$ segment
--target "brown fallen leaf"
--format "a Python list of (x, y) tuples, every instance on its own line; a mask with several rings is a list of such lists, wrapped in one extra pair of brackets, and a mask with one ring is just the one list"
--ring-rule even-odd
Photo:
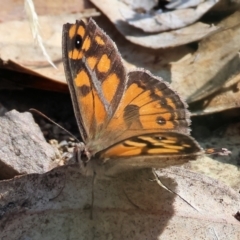
[[(217, 235), (224, 239), (238, 239), (240, 235), (240, 224), (233, 215), (240, 209), (240, 197), (236, 191), (217, 181), (202, 175), (179, 168), (164, 169), (156, 171), (157, 180), (153, 181), (155, 177), (150, 170), (126, 173), (110, 180), (97, 180), (94, 185), (94, 198), (93, 219), (89, 219), (91, 207), (92, 179), (83, 177), (72, 168), (61, 167), (43, 175), (36, 174), (18, 177), (12, 180), (0, 182), (0, 217), (0, 239), (64, 239), (83, 239), (106, 239), (110, 238), (115, 239), (175, 239), (192, 239), (193, 235), (195, 239), (200, 239), (203, 235), (205, 239), (214, 239)], [(163, 184), (166, 189), (162, 188)]]
[[(82, 12), (89, 8), (91, 8), (94, 6), (87, 0), (71, 0), (71, 2), (62, 0), (48, 1), (34, 0), (34, 4), (36, 9), (36, 11), (39, 16), (44, 15), (57, 15), (69, 12), (73, 13)], [(0, 10), (0, 22), (3, 22), (15, 20), (21, 20), (27, 17), (26, 16), (26, 15), (24, 7), (24, 1), (20, 0), (8, 0)]]
[(148, 34), (144, 33), (140, 30), (128, 25), (119, 11), (127, 7), (119, 1), (115, 0), (91, 0), (91, 2), (103, 12), (115, 25), (118, 30), (126, 39), (135, 44), (141, 45), (141, 46), (153, 49), (166, 48), (179, 46), (188, 43), (192, 42), (197, 41), (214, 32), (219, 28), (202, 23), (199, 22), (185, 28), (173, 31), (166, 32), (162, 33), (152, 34)]
[(233, 14), (218, 24), (223, 30), (210, 36), (199, 43), (198, 49), (192, 56), (188, 56), (180, 61), (171, 64), (171, 68), (172, 84), (173, 88), (178, 89), (179, 94), (187, 99), (189, 103), (205, 98), (222, 88), (223, 84), (228, 80), (240, 73), (240, 60), (238, 52), (240, 47), (240, 21), (239, 23), (240, 15), (240, 11), (238, 11)]
[[(65, 14), (56, 16), (43, 16), (39, 17), (39, 23), (41, 28), (43, 41), (45, 47), (52, 60), (57, 67), (55, 70), (46, 60), (38, 46), (34, 45), (34, 41), (30, 29), (28, 20), (20, 21), (12, 21), (0, 23), (0, 32), (1, 38), (0, 47), (2, 64), (1, 65), (1, 69), (8, 65), (14, 64), (17, 69), (21, 69), (21, 72), (29, 74), (30, 71), (37, 73), (38, 76), (43, 76), (49, 79), (53, 79), (61, 82), (65, 82), (65, 76), (62, 64), (61, 38), (62, 34), (62, 25), (69, 21), (74, 21), (79, 18), (99, 14), (95, 12), (90, 14), (75, 14), (69, 15)], [(7, 62), (11, 60), (11, 64)]]
[(6, 63), (0, 59), (0, 70), (1, 68), (0, 74), (1, 80), (0, 89), (15, 89), (32, 88), (37, 89), (57, 92), (68, 93), (69, 91), (66, 82), (61, 82), (53, 79), (47, 78), (47, 77), (35, 72), (35, 71), (28, 68), (22, 66), (10, 60), (9, 59)]
[(227, 110), (231, 109), (238, 108), (240, 107), (240, 74), (239, 74), (228, 81), (223, 85), (221, 89), (214, 94), (201, 101), (191, 105), (191, 115), (193, 116), (209, 114)]

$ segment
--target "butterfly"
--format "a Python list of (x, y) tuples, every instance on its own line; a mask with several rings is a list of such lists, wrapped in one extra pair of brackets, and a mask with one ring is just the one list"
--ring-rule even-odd
[(142, 69), (137, 69), (133, 71), (127, 71), (115, 44), (110, 38), (91, 18), (87, 23), (77, 20), (75, 24), (64, 23), (62, 39), (63, 63), (66, 77), (71, 95), (75, 116), (83, 141), (79, 151), (80, 158), (79, 163), (82, 174), (87, 175), (101, 174), (110, 175), (129, 169), (146, 168), (161, 168), (173, 165), (181, 164), (198, 157), (203, 151), (197, 142), (189, 135), (190, 115), (186, 104), (177, 93), (163, 80), (159, 77), (153, 76), (149, 71)]

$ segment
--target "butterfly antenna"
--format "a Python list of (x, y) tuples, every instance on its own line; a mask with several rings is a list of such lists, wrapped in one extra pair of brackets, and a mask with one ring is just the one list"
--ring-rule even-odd
[(38, 114), (46, 119), (57, 126), (64, 131), (70, 135), (73, 139), (79, 143), (81, 142), (73, 135), (73, 134), (57, 123), (51, 119), (41, 112), (35, 109), (32, 108), (28, 110), (31, 112), (33, 112)]
[(226, 156), (227, 156), (231, 155), (231, 151), (230, 151), (226, 148), (207, 148), (209, 149), (205, 149), (205, 154), (210, 155)]

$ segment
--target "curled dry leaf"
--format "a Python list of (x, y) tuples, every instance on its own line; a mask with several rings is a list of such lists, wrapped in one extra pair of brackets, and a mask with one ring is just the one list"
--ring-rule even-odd
[[(28, 238), (41, 239), (69, 239), (69, 235), (73, 239), (95, 239), (108, 239), (110, 235), (112, 239), (154, 239), (191, 239), (194, 233), (195, 238), (214, 239), (216, 235), (226, 239), (237, 239), (240, 235), (240, 224), (233, 216), (238, 210), (240, 206), (240, 195), (232, 189), (217, 181), (201, 175), (179, 168), (173, 168), (156, 171), (157, 180), (151, 171), (128, 172), (108, 181), (104, 180), (97, 180), (94, 185), (94, 195), (93, 220), (90, 219), (92, 186), (92, 179), (83, 177), (72, 168), (68, 167), (62, 167), (41, 175), (37, 174), (18, 177), (13, 180), (5, 181), (0, 183), (0, 211), (1, 215), (0, 234), (0, 239), (24, 239)], [(166, 189), (162, 188), (162, 183)]]
[(182, 29), (162, 33), (152, 34), (151, 35), (144, 33), (140, 30), (130, 26), (126, 22), (120, 12), (127, 7), (121, 2), (116, 0), (91, 0), (91, 2), (97, 6), (115, 25), (119, 32), (127, 39), (131, 42), (140, 45), (144, 47), (155, 49), (173, 47), (182, 45), (191, 42), (197, 41), (214, 32), (219, 28), (202, 23), (199, 22)]
[[(176, 29), (183, 28), (191, 24), (192, 24), (198, 20), (218, 2), (214, 0), (208, 0), (198, 4), (195, 8), (192, 8), (191, 3), (189, 3), (191, 7), (189, 8), (185, 8), (182, 5), (182, 9), (178, 9), (174, 10), (161, 12), (162, 11), (154, 11), (143, 13), (139, 13), (135, 11), (126, 5), (126, 7), (120, 9), (121, 14), (124, 18), (130, 25), (143, 30), (145, 32), (150, 33), (167, 31)], [(194, 30), (192, 33), (195, 34)]]

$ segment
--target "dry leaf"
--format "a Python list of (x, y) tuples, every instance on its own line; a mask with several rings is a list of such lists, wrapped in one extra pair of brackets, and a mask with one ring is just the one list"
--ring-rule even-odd
[[(133, 10), (128, 7), (120, 8), (121, 13), (124, 18), (130, 25), (143, 30), (145, 32), (151, 33), (167, 31), (176, 29), (183, 28), (191, 24), (192, 24), (198, 20), (209, 10), (218, 2), (214, 0), (209, 0), (198, 4), (195, 8), (189, 8), (166, 11), (162, 12), (158, 10), (153, 11), (144, 13), (139, 13)], [(196, 32), (191, 32), (194, 34)]]
[(214, 113), (230, 109), (239, 108), (240, 106), (240, 74), (238, 74), (238, 75), (228, 81), (223, 85), (221, 89), (211, 96), (207, 97), (206, 99), (196, 103), (197, 104), (192, 104), (191, 109), (191, 114), (192, 116), (203, 115), (207, 114)]
[[(50, 1), (46, 0), (44, 1), (38, 0), (34, 0), (34, 4), (38, 15), (53, 15), (62, 14), (67, 12), (72, 13), (82, 12), (86, 10), (87, 8), (91, 8), (93, 7), (91, 3), (87, 0), (74, 0), (68, 1), (60, 0)], [(3, 22), (15, 20), (22, 20), (22, 19), (26, 18), (26, 16), (24, 8), (24, 1), (22, 0), (8, 0), (0, 10), (0, 22)]]
[(229, 17), (223, 20), (219, 25), (223, 30), (206, 38), (199, 43), (199, 47), (194, 55), (176, 63), (173, 63), (171, 68), (172, 82), (173, 88), (178, 89), (179, 94), (187, 99), (189, 103), (205, 98), (220, 89), (226, 81), (240, 72), (240, 60), (238, 52), (240, 48), (240, 21), (239, 23), (240, 15), (240, 10)]
[(28, 21), (14, 21), (4, 22), (0, 24), (0, 31), (1, 39), (0, 46), (2, 63), (1, 68), (7, 67), (9, 59), (12, 65), (14, 64), (17, 68), (22, 70), (20, 72), (29, 74), (30, 70), (38, 74), (37, 75), (63, 82), (65, 82), (65, 75), (63, 70), (62, 61), (62, 50), (61, 41), (62, 29), (62, 25), (67, 22), (75, 22), (76, 19), (86, 16), (86, 14), (79, 14), (52, 16), (45, 16), (39, 17), (39, 22), (45, 47), (52, 60), (59, 69), (55, 69), (49, 64), (39, 48), (34, 43), (30, 29)]
[(185, 28), (174, 31), (167, 32), (155, 34), (151, 34), (151, 35), (144, 33), (140, 30), (132, 27), (127, 24), (119, 11), (127, 7), (124, 4), (116, 0), (91, 0), (91, 2), (97, 6), (115, 25), (119, 32), (128, 40), (133, 43), (140, 45), (144, 47), (155, 49), (162, 48), (174, 47), (182, 45), (191, 42), (197, 41), (203, 38), (211, 33), (216, 31), (219, 28), (202, 23), (199, 22)]
[(158, 2), (158, 0), (123, 0), (121, 1), (127, 5), (129, 5), (132, 9), (140, 11), (148, 11), (152, 9), (153, 9), (153, 7), (157, 6)]
[(232, 1), (230, 5), (228, 0), (222, 0), (220, 1), (219, 1), (217, 5), (215, 5), (211, 11), (211, 14), (212, 12), (213, 16), (216, 16), (220, 14), (226, 14), (224, 15), (228, 14), (226, 15), (233, 13), (239, 9), (239, 2), (238, 0), (236, 1)]
[(8, 62), (3, 62), (0, 58), (0, 70), (1, 68), (0, 75), (2, 80), (1, 81), (0, 89), (14, 89), (33, 88), (38, 89), (66, 93), (70, 92), (69, 91), (66, 82), (60, 82), (56, 80), (52, 79), (50, 79), (29, 69), (22, 66), (10, 60), (6, 61)]
[(168, 9), (184, 9), (192, 7), (192, 8), (196, 7), (200, 5), (205, 1), (202, 0), (173, 0), (167, 4), (166, 7)]
[[(93, 219), (89, 219), (91, 208), (92, 179), (83, 177), (71, 168), (63, 167), (42, 175), (37, 174), (19, 177), (12, 180), (0, 182), (0, 206), (1, 224), (0, 239), (7, 239), (70, 239), (94, 239), (128, 239), (192, 239), (193, 233), (196, 240), (204, 236), (204, 239), (214, 239), (216, 235), (224, 239), (238, 239), (240, 235), (240, 223), (232, 216), (240, 210), (240, 195), (232, 189), (217, 181), (201, 175), (179, 168), (173, 168), (156, 171), (157, 181), (151, 181), (155, 178), (151, 171), (143, 171), (126, 173), (110, 180), (97, 180), (94, 185), (94, 197)], [(168, 190), (161, 187), (161, 182)]]
[[(240, 123), (235, 124), (234, 123), (222, 127), (214, 131), (209, 128), (210, 134), (208, 137), (202, 137), (196, 136), (200, 145), (204, 148), (214, 147), (215, 148), (226, 148), (231, 152), (231, 156), (226, 156), (210, 155), (204, 158), (199, 159), (196, 161), (192, 161), (190, 165), (192, 170), (202, 173), (226, 183), (229, 187), (230, 186), (240, 192), (240, 173), (239, 169), (240, 163), (240, 144), (239, 137)], [(199, 123), (198, 126), (193, 126), (195, 134), (199, 135), (204, 131), (204, 127), (207, 128), (205, 121), (203, 119), (202, 123)]]

